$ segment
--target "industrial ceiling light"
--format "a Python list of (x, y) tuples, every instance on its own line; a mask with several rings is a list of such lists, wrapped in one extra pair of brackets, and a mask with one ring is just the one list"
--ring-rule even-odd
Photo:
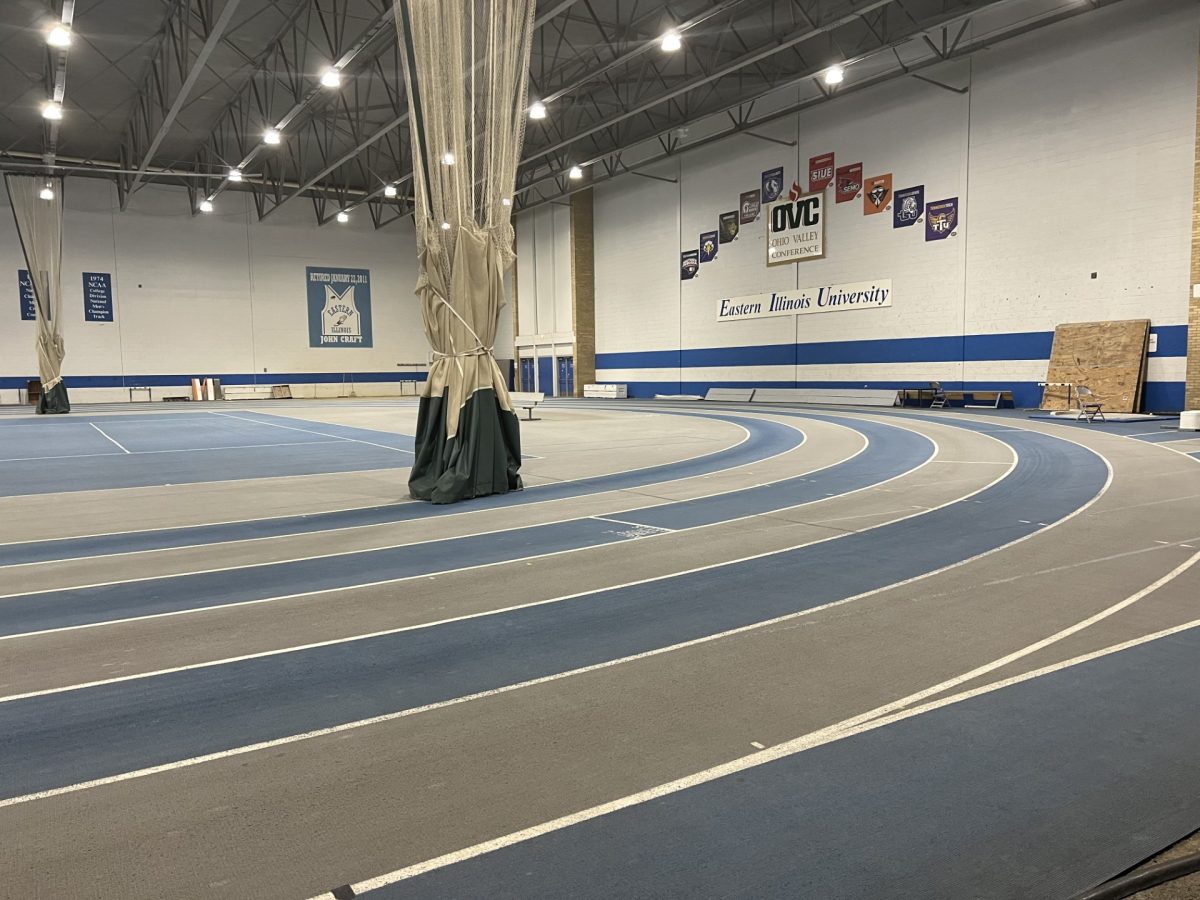
[(53, 200), (55, 195), (51, 186), (48, 183), (41, 191), (39, 195), (40, 199), (47, 201)]
[(47, 44), (53, 47), (61, 48), (65, 48), (69, 46), (71, 42), (71, 33), (69, 27), (57, 23), (47, 34), (46, 39)]
[(832, 86), (836, 86), (844, 81), (845, 73), (844, 67), (839, 64), (834, 64), (825, 70), (823, 78), (826, 85)]
[(337, 222), (344, 224), (349, 222), (349, 214), (345, 211), (339, 211), (336, 216)]
[(243, 181), (243, 174), (239, 167), (234, 167), (229, 170), (227, 178), (231, 182), (237, 183)]
[(530, 119), (538, 120), (545, 119), (547, 115), (546, 106), (540, 101), (535, 101), (530, 105), (528, 113)]
[(671, 29), (664, 33), (661, 39), (661, 49), (666, 52), (675, 52), (681, 48), (681, 38), (677, 31)]
[(213, 210), (213, 204), (210, 199), (205, 199), (200, 202), (199, 207), (200, 212), (205, 213), (211, 213)]
[(568, 174), (570, 179), (575, 180), (583, 179), (583, 171), (581, 167), (577, 165), (573, 165)]
[(511, 206), (511, 200), (506, 197), (501, 199), (502, 206)]
[(441, 228), (444, 230), (450, 230), (452, 225), (447, 221), (443, 221), (441, 224)]
[(42, 108), (42, 114), (43, 118), (53, 121), (60, 121), (63, 117), (63, 109), (59, 102), (51, 100), (46, 102)]
[(275, 128), (268, 128), (264, 133), (263, 138), (265, 144), (272, 145), (278, 145), (281, 140), (280, 132)]
[(340, 70), (336, 67), (328, 67), (322, 74), (320, 78), (321, 85), (327, 88), (338, 88), (341, 84), (341, 75)]
[(384, 188), (384, 196), (388, 198), (395, 198), (398, 192), (395, 184), (387, 184)]
[(448, 166), (453, 166), (456, 160), (454, 153), (447, 151), (442, 155), (441, 160), (442, 164)]

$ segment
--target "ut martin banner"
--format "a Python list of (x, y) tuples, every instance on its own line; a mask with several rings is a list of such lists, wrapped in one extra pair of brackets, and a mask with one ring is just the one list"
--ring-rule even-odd
[(326, 267), (306, 267), (306, 274), (310, 347), (372, 347), (370, 270)]
[(723, 322), (791, 315), (798, 315), (871, 308), (891, 307), (892, 303), (892, 286), (889, 278), (870, 282), (847, 283), (721, 299), (717, 306), (717, 322)]

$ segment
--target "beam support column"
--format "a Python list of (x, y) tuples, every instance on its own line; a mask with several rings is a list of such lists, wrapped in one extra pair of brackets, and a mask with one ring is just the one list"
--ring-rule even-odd
[(593, 190), (590, 188), (570, 195), (571, 225), (571, 263), (572, 309), (574, 336), (574, 396), (582, 398), (584, 385), (594, 383), (596, 379), (595, 354), (595, 288), (594, 263)]

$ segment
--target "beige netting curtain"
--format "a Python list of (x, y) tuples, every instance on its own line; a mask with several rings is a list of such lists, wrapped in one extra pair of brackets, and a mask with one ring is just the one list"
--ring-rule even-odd
[(524, 134), (527, 77), (535, 7), (535, 0), (399, 0), (395, 6), (409, 101), (415, 199), (414, 217), (420, 269), (416, 290), (433, 359), (420, 402), (415, 459), (409, 482), (413, 497), (444, 503), (521, 488), (519, 425), (492, 350), (504, 302), (504, 275), (514, 261), (511, 201)]
[(42, 391), (37, 408), (37, 413), (66, 413), (70, 411), (69, 399), (61, 375), (65, 349), (62, 333), (62, 313), (61, 268), (63, 232), (63, 179), (41, 176), (6, 174), (5, 181), (33, 292), (37, 327), (36, 348)]

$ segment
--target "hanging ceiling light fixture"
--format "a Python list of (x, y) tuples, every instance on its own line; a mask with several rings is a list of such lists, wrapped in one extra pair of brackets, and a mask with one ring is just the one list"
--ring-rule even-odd
[(48, 45), (58, 48), (65, 48), (69, 46), (71, 42), (71, 32), (69, 27), (62, 24), (57, 24), (46, 34), (46, 41)]
[(575, 180), (583, 179), (583, 169), (577, 165), (573, 165), (569, 171), (568, 175), (570, 179)]
[(451, 151), (447, 151), (442, 155), (441, 160), (442, 164), (448, 166), (453, 166), (456, 161), (455, 155)]
[(200, 202), (199, 207), (200, 212), (205, 213), (211, 213), (213, 210), (213, 202), (209, 199), (205, 199)]
[(264, 143), (271, 145), (278, 145), (281, 140), (281, 136), (279, 130), (275, 128), (269, 128), (264, 132), (263, 139)]
[(50, 100), (45, 103), (42, 108), (42, 117), (51, 121), (60, 121), (63, 117), (63, 112), (62, 105), (56, 101)]
[(443, 221), (441, 224), (441, 228), (444, 230), (450, 230), (452, 225), (447, 221)]
[(678, 32), (672, 29), (664, 33), (661, 39), (661, 49), (666, 52), (675, 52), (681, 48), (681, 38)]
[(227, 177), (230, 182), (238, 183), (243, 181), (243, 174), (239, 167), (232, 167), (229, 171)]
[(843, 66), (839, 64), (835, 64), (826, 69), (824, 73), (823, 79), (826, 85), (833, 86), (840, 84), (844, 81), (845, 74), (845, 70)]
[(344, 211), (339, 211), (336, 216), (337, 222), (344, 224), (349, 222), (349, 216), (348, 212)]
[(321, 85), (327, 88), (338, 88), (341, 84), (341, 71), (335, 66), (331, 66), (324, 71), (320, 78)]
[(528, 112), (529, 118), (536, 120), (546, 119), (547, 113), (546, 106), (540, 101), (534, 101), (530, 106)]
[(51, 186), (48, 182), (39, 194), (40, 199), (47, 201), (53, 200), (55, 195)]
[(384, 188), (384, 196), (388, 198), (395, 198), (398, 192), (395, 184), (387, 184)]

